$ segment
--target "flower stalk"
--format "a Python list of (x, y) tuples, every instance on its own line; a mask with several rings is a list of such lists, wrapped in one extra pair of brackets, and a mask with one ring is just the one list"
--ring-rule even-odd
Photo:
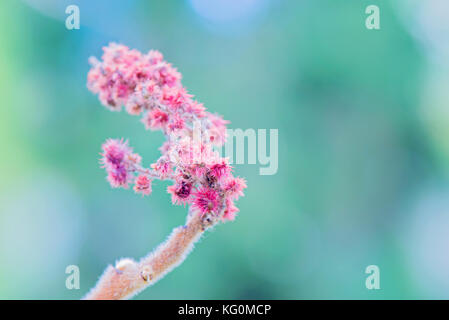
[(154, 284), (172, 270), (182, 263), (206, 229), (210, 228), (214, 224), (211, 217), (194, 214), (189, 214), (185, 225), (174, 229), (166, 241), (161, 244), (151, 253), (137, 262), (128, 258), (118, 260), (115, 266), (108, 266), (98, 281), (96, 285), (83, 299), (88, 300), (111, 300), (128, 299), (148, 287)]
[(131, 50), (125, 46), (112, 43), (104, 49), (101, 61), (95, 58), (90, 59), (92, 67), (88, 74), (88, 88), (99, 97), (102, 104), (112, 111), (120, 111), (123, 105), (128, 113), (140, 117), (146, 129), (161, 130), (167, 139), (160, 149), (161, 157), (147, 168), (142, 166), (142, 158), (122, 139), (109, 139), (103, 144), (100, 163), (107, 173), (107, 180), (113, 188), (128, 188), (132, 184), (135, 192), (145, 196), (150, 195), (152, 191), (152, 183), (154, 179), (169, 180), (174, 183), (167, 188), (175, 205), (189, 205), (190, 209), (185, 226), (175, 228), (168, 239), (147, 256), (137, 262), (131, 259), (121, 259), (113, 266), (109, 266), (100, 278), (96, 286), (86, 295), (84, 299), (122, 299), (129, 298), (157, 281), (183, 261), (203, 232), (217, 223), (234, 220), (238, 209), (234, 203), (242, 195), (247, 182), (242, 178), (234, 177), (227, 158), (223, 158), (212, 147), (222, 145), (226, 139), (226, 126), (228, 122), (218, 115), (209, 113), (202, 104), (194, 100), (181, 83), (181, 74), (170, 64), (164, 61), (162, 54), (157, 51), (153, 51), (143, 54), (136, 50)]

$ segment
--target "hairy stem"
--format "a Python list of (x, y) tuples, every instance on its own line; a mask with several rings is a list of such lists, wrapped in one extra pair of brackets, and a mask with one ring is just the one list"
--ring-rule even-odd
[(186, 257), (205, 230), (216, 222), (207, 215), (202, 216), (197, 213), (191, 212), (188, 216), (186, 225), (175, 228), (165, 242), (161, 244), (152, 252), (138, 262), (128, 258), (122, 259), (116, 263), (115, 267), (109, 265), (101, 276), (96, 285), (83, 299), (88, 300), (111, 300), (126, 299), (130, 298), (147, 287), (155, 283), (166, 274), (183, 262)]

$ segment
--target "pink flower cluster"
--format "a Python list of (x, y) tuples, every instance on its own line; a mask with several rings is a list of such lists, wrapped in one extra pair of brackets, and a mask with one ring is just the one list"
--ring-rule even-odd
[(204, 106), (193, 98), (181, 84), (181, 75), (172, 65), (164, 61), (161, 53), (154, 51), (143, 54), (136, 50), (130, 50), (125, 46), (112, 43), (103, 49), (102, 62), (94, 58), (89, 59), (92, 67), (88, 74), (88, 88), (99, 96), (100, 101), (111, 110), (119, 111), (123, 105), (130, 115), (140, 115), (146, 129), (160, 130), (166, 135), (166, 141), (160, 149), (162, 154), (160, 158), (148, 168), (141, 167), (141, 157), (134, 153), (126, 141), (109, 139), (104, 143), (101, 162), (107, 173), (107, 178), (112, 187), (121, 187), (128, 188), (132, 183), (136, 192), (146, 196), (151, 193), (151, 182), (155, 179), (169, 179), (175, 183), (167, 188), (174, 204), (189, 204), (202, 215), (207, 214), (226, 220), (233, 220), (238, 210), (234, 203), (243, 193), (246, 183), (244, 179), (232, 176), (232, 169), (226, 158), (221, 157), (212, 147), (222, 145), (226, 138), (226, 121), (220, 116), (207, 112)]

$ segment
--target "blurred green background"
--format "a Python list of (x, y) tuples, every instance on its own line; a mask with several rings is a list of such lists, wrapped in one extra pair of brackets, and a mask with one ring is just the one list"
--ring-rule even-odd
[[(174, 227), (184, 223), (186, 209), (171, 205), (165, 182), (154, 183), (152, 196), (143, 198), (130, 191), (110, 188), (98, 163), (101, 144), (109, 137), (126, 137), (148, 165), (156, 159), (163, 138), (160, 132), (146, 132), (136, 117), (107, 111), (86, 88), (89, 55), (101, 56), (101, 47), (114, 40), (142, 51), (157, 49), (182, 72), (184, 85), (213, 112), (218, 112), (231, 121), (230, 128), (279, 129), (279, 168), (276, 175), (259, 176), (259, 165), (235, 165), (235, 172), (249, 181), (245, 197), (239, 200), (240, 214), (235, 222), (221, 225), (205, 236), (185, 262), (157, 284), (141, 293), (136, 299), (444, 299), (449, 297), (449, 70), (449, 3), (444, 0), (343, 0), (304, 0), (292, 1), (258, 0), (99, 1), (52, 0), (1, 0), (0, 5), (0, 180), (0, 299), (79, 299), (92, 287), (106, 266), (121, 257), (140, 258), (164, 239)], [(81, 272), (81, 290), (66, 290), (65, 267), (78, 264)], [(67, 31), (65, 7), (73, 3), (80, 7), (81, 29)], [(374, 264), (380, 267), (380, 291), (365, 288), (365, 267)], [(371, 4), (379, 5), (381, 30), (367, 30), (365, 8)]]

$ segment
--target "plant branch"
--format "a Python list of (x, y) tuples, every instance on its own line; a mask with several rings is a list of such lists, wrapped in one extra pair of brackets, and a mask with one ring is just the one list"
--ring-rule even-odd
[(186, 225), (175, 228), (165, 242), (161, 244), (152, 252), (138, 262), (128, 258), (122, 259), (116, 263), (115, 267), (109, 265), (101, 276), (96, 285), (83, 299), (88, 300), (111, 300), (128, 299), (159, 280), (166, 274), (183, 262), (205, 230), (218, 221), (209, 215), (201, 215), (195, 212), (192, 212), (188, 214)]

